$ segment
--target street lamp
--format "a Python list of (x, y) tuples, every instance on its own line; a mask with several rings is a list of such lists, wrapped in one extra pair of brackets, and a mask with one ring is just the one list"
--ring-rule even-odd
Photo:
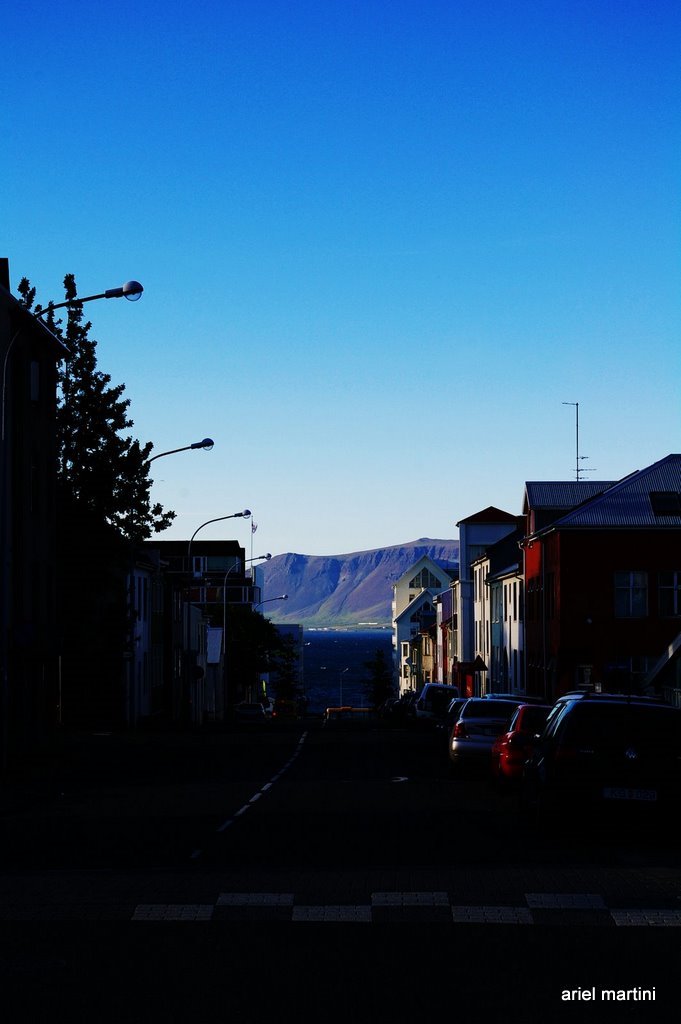
[(343, 682), (343, 675), (349, 671), (349, 667), (347, 667), (339, 672), (339, 707), (343, 708), (343, 690), (342, 686)]
[(264, 603), (268, 603), (272, 601), (285, 600), (289, 599), (287, 594), (283, 594), (273, 598), (267, 599), (256, 604), (252, 607), (257, 608), (261, 607)]
[(147, 460), (150, 463), (159, 458), (186, 450), (195, 450), (202, 449), (208, 451), (212, 449), (214, 445), (214, 441), (210, 438), (204, 438), (203, 440), (180, 448), (160, 453)]
[(130, 301), (136, 301), (140, 299), (143, 291), (143, 287), (139, 282), (131, 280), (118, 287), (106, 290), (105, 292), (81, 298), (77, 297), (57, 304), (50, 303), (43, 309), (34, 313), (33, 316), (38, 319), (56, 309), (72, 306), (80, 305), (86, 302), (104, 298), (105, 299), (124, 297)]
[[(136, 675), (135, 666), (131, 658), (128, 664), (126, 707), (129, 720), (136, 721), (135, 703), (137, 698), (134, 688)], [(202, 440), (180, 448), (159, 453), (146, 461), (147, 466), (154, 460), (186, 450), (195, 450), (199, 449), (210, 450), (214, 445), (212, 438), (205, 438)], [(134, 608), (135, 598), (135, 554), (133, 549), (131, 553), (131, 562), (129, 578), (129, 600), (131, 608)], [(131, 525), (134, 514), (131, 509)]]
[[(184, 673), (186, 692), (189, 697), (191, 685), (189, 667), (189, 656), (191, 649), (191, 584), (189, 584), (187, 592), (186, 615), (186, 632), (185, 649), (186, 667)], [(201, 524), (194, 532), (188, 543), (188, 572), (194, 575), (201, 575), (192, 573), (191, 550), (193, 541), (199, 531), (209, 524), (234, 518), (249, 518), (252, 513), (248, 508), (243, 511), (228, 515), (214, 518)]]
[(197, 533), (206, 526), (212, 523), (229, 519), (242, 517), (247, 518), (251, 517), (252, 513), (249, 509), (245, 509), (244, 511), (225, 516), (215, 518), (205, 522), (196, 529), (189, 541), (188, 548), (188, 559), (189, 569), (191, 572), (191, 551), (192, 543)]

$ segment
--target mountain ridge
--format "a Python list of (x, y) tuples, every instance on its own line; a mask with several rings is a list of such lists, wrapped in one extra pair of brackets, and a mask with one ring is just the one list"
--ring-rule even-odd
[[(263, 603), (271, 601), (273, 605), (264, 612), (274, 621), (283, 624), (299, 623), (307, 627), (352, 626), (374, 624), (384, 627), (392, 623), (392, 585), (408, 568), (425, 554), (444, 567), (455, 568), (458, 564), (459, 541), (422, 538), (417, 541), (337, 555), (308, 555), (292, 552), (277, 555), (258, 567), (258, 576), (263, 580), (262, 589)], [(287, 593), (289, 599), (275, 604), (276, 596)]]

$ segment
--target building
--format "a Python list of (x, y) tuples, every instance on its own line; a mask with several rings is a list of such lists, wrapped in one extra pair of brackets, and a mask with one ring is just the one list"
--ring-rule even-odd
[(444, 684), (451, 684), (454, 670), (454, 666), (458, 658), (458, 652), (455, 645), (457, 634), (457, 626), (454, 602), (454, 579), (448, 589), (443, 591), (435, 597), (436, 619), (435, 654), (435, 681)]
[(491, 506), (458, 522), (459, 534), (459, 578), (453, 585), (453, 629), (452, 644), (457, 653), (453, 669), (451, 682), (458, 687), (462, 695), (474, 695), (483, 692), (484, 683), (481, 672), (486, 670), (486, 664), (476, 652), (475, 586), (473, 574), (473, 563), (493, 545), (516, 529), (518, 519), (509, 513)]
[[(393, 666), (398, 693), (401, 694), (419, 685), (420, 676), (412, 671), (413, 667), (411, 645), (413, 639), (419, 635), (427, 617), (429, 626), (435, 623), (436, 616), (434, 602), (436, 595), (449, 588), (456, 570), (444, 568), (427, 555), (423, 555), (399, 577), (393, 585), (392, 614), (393, 626)], [(427, 671), (432, 673), (432, 664)]]
[(501, 692), (519, 696), (525, 693), (523, 646), (523, 626), (524, 586), (522, 574), (522, 555), (520, 546), (525, 530), (520, 526), (492, 546), (471, 565), (474, 586), (475, 662), (484, 664), (480, 678), (480, 693)]
[(551, 699), (572, 688), (590, 686), (607, 691), (640, 692), (653, 683), (656, 667), (672, 661), (681, 613), (681, 455), (673, 454), (604, 488), (561, 515), (543, 523), (541, 516), (527, 517), (530, 527), (524, 540), (526, 682), (528, 691)]
[(40, 742), (60, 720), (59, 651), (56, 599), (56, 401), (57, 365), (67, 352), (62, 342), (10, 294), (9, 261), (0, 259), (0, 354), (2, 365), (1, 431), (0, 438), (0, 547), (2, 566), (0, 589), (0, 769), (7, 766), (16, 750), (25, 753), (34, 742)]
[(229, 705), (243, 698), (246, 687), (254, 683), (237, 619), (240, 610), (249, 613), (260, 600), (260, 593), (246, 569), (245, 550), (237, 541), (194, 541), (190, 546), (188, 541), (149, 541), (144, 544), (147, 561), (155, 563), (159, 577), (154, 583), (153, 629), (148, 634), (148, 650), (135, 650), (135, 661), (145, 658), (154, 668), (150, 712), (195, 725), (212, 720), (223, 721)]

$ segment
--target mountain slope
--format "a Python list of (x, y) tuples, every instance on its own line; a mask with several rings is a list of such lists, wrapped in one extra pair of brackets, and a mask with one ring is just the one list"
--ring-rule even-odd
[(278, 623), (300, 623), (306, 626), (356, 625), (370, 622), (388, 626), (391, 622), (392, 585), (408, 568), (424, 555), (428, 555), (441, 565), (454, 568), (458, 563), (458, 541), (423, 539), (414, 542), (383, 548), (331, 556), (312, 556), (294, 553), (278, 555), (259, 567), (258, 574), (263, 581), (263, 597), (265, 601), (285, 593), (289, 595), (288, 601), (273, 602), (261, 610)]

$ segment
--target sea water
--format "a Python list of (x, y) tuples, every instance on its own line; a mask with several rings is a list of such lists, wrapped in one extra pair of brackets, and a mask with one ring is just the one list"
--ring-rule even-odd
[(369, 682), (372, 673), (364, 664), (374, 660), (379, 649), (383, 652), (387, 669), (392, 673), (392, 633), (390, 629), (351, 629), (335, 628), (321, 629), (305, 628), (303, 634), (303, 681), (308, 713), (323, 713), (326, 707), (343, 705), (365, 707), (371, 704)]

